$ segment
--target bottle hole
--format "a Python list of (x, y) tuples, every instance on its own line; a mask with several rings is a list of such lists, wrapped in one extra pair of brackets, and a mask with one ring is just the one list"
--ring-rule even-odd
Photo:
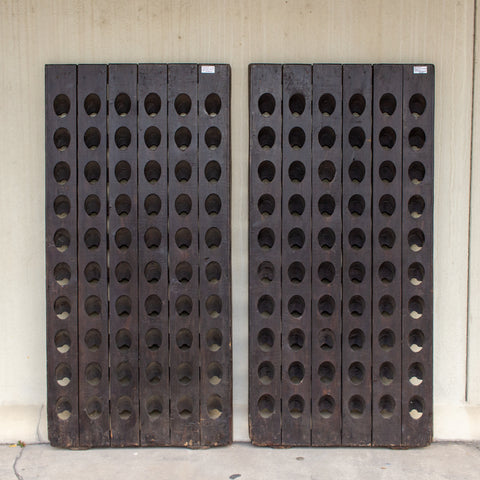
[(422, 398), (417, 396), (413, 396), (409, 401), (408, 407), (409, 409), (409, 414), (412, 419), (416, 420), (420, 419), (423, 415), (425, 408), (424, 402)]
[(292, 417), (296, 419), (301, 417), (304, 411), (305, 405), (304, 399), (299, 395), (293, 395), (290, 399), (289, 398), (288, 405), (289, 412)]
[(322, 329), (319, 333), (319, 341), (320, 349), (323, 351), (331, 351), (333, 348), (335, 344), (335, 336), (332, 330), (328, 329)]
[(408, 340), (410, 349), (412, 352), (417, 353), (421, 351), (423, 347), (425, 339), (425, 337), (422, 331), (418, 329), (413, 329), (409, 334)]
[(383, 329), (379, 334), (378, 338), (378, 342), (381, 349), (387, 352), (391, 350), (394, 347), (395, 343), (395, 335), (393, 331), (389, 329)]
[(192, 106), (192, 102), (190, 97), (187, 94), (183, 93), (177, 96), (174, 102), (174, 106), (176, 111), (178, 115), (182, 116), (186, 116), (190, 111)]
[(193, 275), (193, 270), (191, 264), (187, 262), (181, 262), (176, 266), (175, 271), (175, 275), (177, 279), (180, 283), (188, 283), (191, 279)]
[(379, 176), (382, 181), (386, 183), (391, 183), (394, 179), (396, 175), (396, 168), (394, 164), (390, 161), (385, 161), (380, 164), (379, 169)]
[(85, 199), (84, 206), (85, 212), (90, 216), (97, 216), (100, 211), (101, 205), (99, 197), (95, 195), (90, 195)]
[(206, 164), (205, 171), (204, 170), (206, 180), (213, 184), (218, 182), (221, 176), (221, 168), (220, 164), (216, 161), (211, 161)]
[(359, 395), (355, 395), (350, 398), (350, 399), (348, 403), (349, 412), (352, 418), (357, 419), (361, 418), (363, 416), (365, 409), (365, 403), (364, 399), (360, 396)]
[(130, 198), (126, 195), (122, 194), (117, 197), (115, 201), (115, 207), (116, 211), (119, 216), (126, 216), (130, 213), (131, 207), (131, 202)]
[(207, 340), (207, 346), (210, 351), (215, 352), (219, 350), (221, 348), (223, 339), (221, 331), (215, 328), (211, 329), (207, 332), (206, 342)]
[(303, 197), (300, 195), (296, 194), (292, 196), (291, 196), (288, 203), (288, 208), (291, 215), (297, 216), (301, 216), (303, 213), (305, 209), (305, 201)]
[(55, 335), (54, 340), (55, 346), (58, 352), (62, 354), (66, 353), (70, 350), (71, 346), (71, 339), (69, 333), (65, 330), (59, 330)]
[(294, 351), (298, 351), (302, 349), (305, 343), (305, 335), (303, 331), (299, 329), (294, 329), (289, 332), (288, 339), (288, 343), (290, 348)]
[(114, 102), (114, 106), (116, 111), (119, 116), (125, 116), (130, 112), (131, 106), (131, 100), (128, 94), (124, 93), (119, 93), (116, 97)]
[(132, 274), (132, 272), (130, 264), (126, 262), (121, 262), (116, 265), (115, 270), (115, 277), (118, 283), (122, 284), (126, 284), (130, 281)]
[(381, 214), (387, 216), (391, 216), (394, 212), (396, 207), (396, 203), (394, 197), (390, 195), (386, 194), (381, 197), (379, 201), (379, 209)]
[(59, 151), (64, 151), (68, 148), (71, 139), (69, 131), (65, 128), (60, 128), (55, 131), (53, 139), (56, 147)]
[(361, 149), (365, 143), (365, 139), (366, 139), (364, 130), (360, 127), (355, 127), (350, 130), (349, 135), (349, 143), (353, 149)]
[(335, 307), (335, 302), (332, 296), (328, 295), (323, 295), (319, 300), (318, 305), (318, 309), (321, 316), (325, 317), (329, 317), (334, 313)]
[(144, 208), (147, 215), (152, 216), (158, 215), (161, 209), (161, 199), (155, 194), (149, 194), (145, 199), (144, 204)]
[(258, 136), (258, 140), (260, 145), (262, 149), (267, 150), (273, 147), (273, 146), (275, 142), (275, 133), (273, 129), (269, 127), (264, 127), (259, 131)]
[(395, 368), (392, 363), (388, 362), (383, 362), (379, 368), (379, 377), (382, 384), (387, 386), (388, 385), (392, 384), (395, 374)]
[(70, 203), (69, 198), (63, 195), (59, 195), (61, 196), (56, 197), (54, 201), (54, 211), (57, 217), (60, 218), (65, 218), (70, 212)]
[(161, 266), (156, 262), (154, 261), (150, 261), (152, 262), (147, 263), (144, 269), (144, 275), (147, 282), (151, 284), (157, 283), (160, 280), (161, 276)]
[(157, 317), (160, 315), (162, 308), (162, 302), (160, 298), (156, 295), (155, 296), (154, 294), (147, 297), (144, 304), (147, 315), (151, 317)]
[(326, 93), (328, 94), (324, 94), (320, 97), (318, 106), (320, 111), (323, 115), (328, 116), (332, 115), (335, 109), (336, 105), (336, 101), (334, 97), (330, 94)]
[(318, 135), (318, 139), (319, 143), (322, 148), (328, 149), (332, 148), (334, 144), (336, 139), (336, 135), (334, 130), (330, 127), (324, 127), (319, 131)]
[(67, 183), (69, 179), (71, 174), (69, 165), (65, 162), (60, 162), (55, 165), (53, 173), (55, 179), (58, 184), (63, 185)]
[(99, 112), (101, 107), (101, 101), (98, 95), (93, 93), (92, 93), (88, 95), (87, 96), (84, 101), (84, 109), (87, 114), (91, 117), (95, 117)]
[(217, 385), (221, 383), (223, 375), (223, 373), (221, 365), (217, 362), (211, 362), (207, 367), (207, 377), (211, 385)]
[(378, 407), (379, 409), (380, 414), (383, 418), (388, 419), (392, 417), (395, 409), (396, 403), (392, 396), (388, 395), (385, 395), (380, 398)]
[(101, 140), (101, 136), (100, 132), (97, 128), (93, 127), (89, 127), (86, 131), (84, 135), (84, 142), (88, 149), (92, 150), (96, 150), (100, 144)]
[(362, 162), (355, 160), (351, 163), (351, 164), (349, 168), (349, 176), (350, 180), (354, 183), (360, 183), (363, 181), (365, 174), (365, 168)]
[(417, 252), (421, 250), (423, 247), (425, 243), (425, 236), (422, 230), (415, 228), (417, 229), (412, 229), (408, 234), (408, 243), (410, 248), (413, 252)]
[(68, 318), (71, 312), (71, 306), (70, 301), (67, 297), (63, 296), (61, 296), (56, 299), (54, 303), (54, 310), (56, 314), (56, 315), (60, 320), (64, 320)]
[(133, 411), (133, 407), (130, 398), (126, 396), (121, 396), (123, 397), (120, 397), (117, 403), (117, 412), (120, 419), (124, 421), (128, 420), (132, 415)]
[(189, 196), (185, 194), (181, 194), (176, 198), (175, 203), (175, 209), (176, 213), (180, 216), (185, 216), (189, 214), (191, 210), (192, 206), (192, 202)]
[(262, 351), (267, 352), (271, 350), (273, 346), (274, 342), (274, 335), (273, 331), (267, 328), (264, 328), (258, 333), (257, 340), (259, 347)]
[(53, 104), (54, 110), (56, 115), (62, 118), (66, 117), (70, 110), (70, 102), (69, 97), (63, 94), (60, 94), (55, 97)]
[(161, 140), (161, 135), (160, 131), (157, 127), (153, 126), (149, 126), (151, 127), (147, 128), (144, 134), (144, 142), (148, 149), (153, 150), (153, 151), (157, 149), (160, 144)]
[(72, 377), (72, 372), (70, 366), (65, 363), (61, 363), (56, 367), (55, 372), (56, 380), (58, 385), (62, 387), (64, 387), (70, 384)]
[(304, 111), (306, 106), (305, 98), (303, 94), (297, 93), (293, 95), (292, 95), (289, 100), (289, 109), (293, 116), (296, 117), (300, 116)]
[(411, 385), (417, 386), (421, 384), (422, 384), (424, 377), (424, 368), (422, 364), (418, 362), (414, 362), (416, 363), (411, 364), (408, 369), (408, 378)]
[(349, 366), (348, 373), (349, 379), (353, 385), (359, 385), (364, 381), (365, 377), (365, 368), (362, 363), (358, 362), (354, 362)]
[(379, 103), (379, 107), (382, 114), (390, 116), (395, 112), (397, 103), (395, 98), (391, 93), (387, 93), (381, 96)]
[(423, 182), (425, 175), (425, 169), (424, 165), (420, 162), (414, 161), (409, 167), (408, 172), (409, 178), (413, 184), (417, 185)]
[(209, 127), (206, 132), (205, 135), (204, 139), (207, 146), (210, 150), (214, 150), (218, 148), (220, 146), (222, 137), (220, 130), (216, 127)]
[(382, 147), (387, 150), (389, 150), (393, 148), (395, 144), (396, 140), (396, 134), (394, 130), (390, 127), (385, 127), (380, 131), (379, 136), (379, 142)]
[(357, 217), (362, 215), (364, 211), (365, 207), (365, 202), (364, 198), (360, 195), (354, 195), (349, 199), (348, 206), (349, 212), (350, 212), (352, 216)]
[(290, 298), (288, 304), (288, 310), (290, 314), (291, 315), (295, 318), (300, 318), (303, 314), (305, 310), (305, 303), (304, 298), (298, 295), (295, 295)]
[(408, 276), (409, 280), (412, 285), (417, 286), (421, 284), (423, 282), (425, 274), (425, 270), (422, 264), (421, 264), (417, 262), (413, 262), (408, 268)]
[(364, 233), (361, 229), (357, 228), (356, 228), (351, 230), (348, 236), (349, 241), (349, 245), (350, 245), (352, 249), (357, 250), (362, 249), (366, 239)]
[(130, 144), (131, 142), (131, 134), (129, 129), (125, 127), (119, 127), (115, 133), (115, 143), (117, 147), (121, 150), (126, 150)]
[(216, 318), (221, 314), (222, 310), (222, 302), (221, 298), (217, 295), (210, 295), (207, 299), (205, 303), (205, 306), (208, 313), (212, 318)]
[(60, 263), (55, 266), (54, 271), (54, 277), (58, 285), (63, 286), (68, 285), (70, 281), (71, 277), (71, 270), (68, 264), (64, 263)]
[(264, 183), (269, 183), (274, 180), (275, 174), (275, 167), (273, 163), (269, 161), (264, 161), (259, 165), (258, 170), (258, 175), (260, 180)]
[(72, 406), (69, 400), (65, 397), (60, 397), (57, 401), (55, 406), (56, 410), (57, 417), (61, 420), (64, 421), (68, 420), (71, 417), (72, 413)]
[(378, 274), (380, 279), (382, 283), (387, 284), (391, 283), (395, 277), (396, 271), (395, 266), (390, 262), (383, 262), (379, 267)]
[(384, 316), (390, 316), (394, 313), (396, 305), (393, 297), (389, 295), (385, 295), (380, 298), (378, 305), (379, 310), (381, 315)]
[(222, 239), (222, 236), (220, 230), (215, 227), (211, 227), (213, 228), (208, 229), (206, 233), (205, 234), (205, 243), (209, 249), (215, 249), (219, 247), (221, 243)]
[(290, 130), (288, 139), (290, 145), (292, 149), (296, 150), (300, 150), (303, 146), (305, 143), (306, 138), (305, 133), (300, 127), (294, 127), (294, 128)]
[(182, 295), (177, 298), (177, 299), (175, 303), (175, 309), (177, 313), (180, 317), (188, 317), (191, 313), (193, 309), (193, 303), (191, 298), (187, 295)]
[(364, 312), (365, 306), (365, 302), (364, 300), (361, 296), (357, 295), (351, 298), (349, 302), (349, 311), (352, 316), (362, 316)]
[(299, 161), (295, 161), (290, 164), (288, 172), (289, 175), (289, 179), (293, 182), (291, 183), (298, 183), (302, 182), (305, 176), (305, 166)]
[(100, 265), (96, 262), (91, 262), (86, 265), (86, 266), (84, 270), (84, 275), (87, 282), (91, 284), (96, 284), (100, 281), (101, 275), (101, 270)]
[(183, 385), (187, 385), (191, 382), (193, 375), (193, 369), (191, 364), (186, 362), (183, 362), (178, 366), (177, 371), (177, 376), (179, 383)]
[(145, 341), (147, 348), (151, 351), (158, 351), (160, 348), (162, 344), (162, 335), (160, 331), (156, 328), (151, 328), (146, 332), (145, 337)]
[(319, 211), (322, 216), (327, 216), (327, 217), (332, 215), (335, 209), (335, 202), (334, 198), (330, 195), (326, 194), (319, 198), (318, 207)]
[(95, 250), (99, 247), (101, 240), (100, 234), (98, 230), (94, 228), (88, 229), (84, 236), (84, 242), (88, 250)]
[(116, 232), (115, 237), (115, 243), (117, 247), (119, 250), (124, 251), (128, 249), (131, 243), (132, 239), (131, 233), (128, 229), (124, 228), (121, 228)]
[(192, 345), (193, 341), (193, 336), (191, 331), (187, 329), (181, 329), (177, 332), (176, 337), (176, 344), (179, 349), (183, 351), (190, 349)]
[(295, 362), (291, 363), (288, 369), (288, 374), (290, 381), (294, 384), (299, 384), (303, 381), (305, 374), (305, 368), (302, 363), (298, 362)]
[(336, 238), (333, 230), (329, 228), (324, 228), (322, 229), (321, 229), (318, 235), (318, 240), (319, 244), (322, 249), (331, 249), (335, 243)]
[(162, 402), (158, 396), (153, 395), (153, 396), (148, 397), (146, 404), (146, 407), (147, 413), (151, 421), (155, 421), (159, 418), (161, 417), (163, 410)]
[(115, 176), (117, 180), (120, 184), (126, 184), (129, 180), (131, 176), (131, 168), (128, 162), (124, 161), (119, 161), (115, 167)]
[(132, 307), (132, 302), (130, 298), (126, 295), (121, 295), (123, 296), (118, 297), (115, 303), (115, 310), (118, 316), (124, 318), (128, 317), (130, 315)]
[(348, 340), (350, 348), (354, 351), (358, 351), (362, 349), (364, 345), (365, 341), (365, 336), (364, 332), (360, 329), (354, 329), (349, 333)]
[(321, 282), (325, 284), (329, 284), (333, 282), (335, 275), (335, 269), (334, 265), (330, 262), (322, 262), (319, 267), (318, 270), (318, 275)]
[(155, 117), (159, 112), (161, 108), (161, 100), (158, 94), (152, 92), (148, 94), (145, 98), (144, 103), (145, 112), (151, 117)]
[(326, 361), (326, 362), (321, 363), (318, 369), (318, 375), (322, 383), (327, 384), (331, 383), (333, 381), (335, 374), (335, 369), (334, 365), (330, 362)]
[(268, 295), (264, 295), (259, 298), (259, 299), (257, 303), (257, 309), (261, 316), (265, 318), (269, 317), (273, 314), (274, 310), (274, 301), (272, 297)]
[(418, 93), (412, 96), (409, 101), (409, 109), (411, 113), (414, 117), (418, 117), (422, 115), (424, 112), (426, 108), (426, 100), (424, 96)]
[(175, 234), (175, 242), (178, 248), (184, 250), (182, 249), (187, 249), (191, 246), (192, 240), (192, 235), (189, 229), (185, 228), (180, 228)]
[(351, 113), (354, 117), (357, 117), (361, 115), (364, 111), (366, 106), (366, 102), (364, 96), (358, 93), (353, 95), (352, 96), (349, 101), (349, 109)]
[(145, 373), (146, 373), (146, 377), (148, 381), (151, 385), (158, 385), (160, 382), (163, 374), (163, 370), (161, 366), (158, 362), (151, 362), (147, 367)]
[(96, 386), (99, 385), (102, 377), (102, 371), (101, 367), (98, 363), (94, 362), (93, 362), (89, 364), (88, 364), (85, 370), (85, 376), (88, 384), (92, 386)]
[(259, 380), (263, 385), (269, 385), (273, 381), (274, 375), (274, 367), (272, 363), (267, 361), (265, 361), (260, 364), (257, 371)]
[(94, 352), (98, 351), (100, 347), (102, 342), (102, 338), (101, 334), (98, 330), (94, 329), (90, 329), (85, 335), (84, 341), (89, 351)]
[(268, 250), (272, 248), (275, 242), (275, 235), (273, 231), (269, 228), (264, 228), (260, 230), (260, 231), (257, 238), (260, 248), (265, 249), (263, 250)]
[(193, 403), (190, 397), (184, 396), (178, 401), (177, 406), (177, 410), (179, 415), (182, 419), (186, 420), (191, 417), (191, 416), (193, 412)]
[(222, 105), (220, 97), (215, 93), (210, 93), (206, 98), (204, 103), (205, 109), (205, 110), (210, 117), (214, 117), (218, 115), (221, 109), (221, 105)]
[(416, 219), (421, 217), (424, 211), (425, 207), (425, 202), (423, 198), (419, 195), (413, 195), (409, 200), (408, 205), (408, 209), (411, 216)]
[(359, 284), (363, 282), (365, 275), (365, 267), (362, 263), (358, 262), (355, 262), (350, 265), (348, 274), (349, 276), (350, 282)]
[(208, 215), (215, 216), (213, 215), (218, 215), (221, 209), (221, 204), (222, 206), (221, 200), (219, 196), (215, 194), (210, 194), (205, 200), (205, 209)]
[(70, 244), (70, 235), (68, 231), (64, 229), (60, 229), (55, 232), (53, 240), (56, 248), (59, 252), (65, 252), (68, 248)]
[(205, 269), (205, 274), (207, 279), (210, 283), (214, 284), (219, 282), (221, 278), (222, 270), (220, 264), (217, 262), (213, 261), (208, 263)]
[(132, 338), (130, 332), (126, 329), (120, 329), (117, 333), (115, 337), (116, 346), (119, 351), (123, 352), (127, 352), (130, 348), (132, 344)]
[(295, 228), (291, 230), (290, 231), (288, 235), (288, 243), (290, 248), (294, 250), (297, 250), (302, 249), (305, 243), (305, 235), (303, 231), (299, 228)]
[(273, 398), (271, 395), (265, 394), (260, 397), (257, 404), (259, 415), (263, 418), (269, 418), (273, 415), (274, 411), (274, 407), (275, 403)]
[(380, 231), (378, 238), (379, 243), (382, 249), (389, 249), (393, 248), (394, 245), (396, 240), (396, 236), (392, 229), (388, 228), (385, 228)]
[[(183, 183), (188, 182), (191, 176), (192, 171), (191, 166), (187, 161), (183, 160), (179, 162), (178, 162), (175, 167), (175, 176), (177, 180), (179, 183)], [(208, 168), (208, 163), (207, 166)]]
[(275, 271), (274, 267), (272, 263), (268, 261), (263, 261), (259, 266), (257, 272), (258, 276), (260, 280), (263, 284), (267, 284), (273, 281), (274, 277)]
[(100, 178), (101, 174), (101, 169), (100, 165), (96, 162), (95, 161), (91, 161), (86, 164), (86, 165), (84, 169), (84, 175), (86, 180), (92, 185), (97, 183)]
[(184, 151), (190, 146), (192, 138), (192, 135), (189, 129), (185, 127), (180, 127), (175, 133), (174, 139), (177, 146), (180, 150)]
[(84, 306), (85, 311), (89, 317), (98, 317), (101, 315), (102, 307), (101, 301), (99, 297), (95, 295), (92, 295), (86, 298)]
[(421, 297), (417, 296), (413, 296), (409, 301), (408, 306), (409, 311), (409, 315), (414, 319), (418, 319), (422, 317), (424, 310), (424, 301)]
[(426, 140), (425, 133), (421, 128), (417, 127), (415, 127), (410, 131), (409, 136), (408, 138), (410, 147), (415, 151), (417, 151), (421, 149), (424, 145)]
[(275, 109), (275, 107), (276, 103), (274, 98), (271, 94), (267, 93), (265, 93), (260, 96), (258, 103), (258, 107), (261, 114), (265, 117), (272, 115)]
[(305, 274), (305, 268), (302, 263), (298, 262), (293, 262), (288, 268), (288, 276), (290, 281), (294, 284), (298, 284), (302, 282), (304, 278)]
[(326, 419), (330, 418), (333, 414), (335, 409), (335, 402), (333, 398), (329, 395), (325, 395), (320, 398), (318, 405), (319, 413), (322, 418)]

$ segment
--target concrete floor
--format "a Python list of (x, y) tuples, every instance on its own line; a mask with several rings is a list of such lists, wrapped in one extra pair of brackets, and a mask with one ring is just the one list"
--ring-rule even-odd
[(60, 450), (44, 444), (21, 447), (0, 446), (0, 480), (56, 480), (64, 478), (70, 480), (88, 479), (117, 480), (151, 478), (157, 480), (193, 479), (198, 480), (292, 480), (316, 479), (351, 480), (363, 479), (374, 480), (380, 479), (397, 480), (449, 479), (476, 480), (480, 479), (480, 443), (435, 443), (428, 448), (402, 451), (383, 449), (334, 448), (318, 449), (295, 448), (283, 449), (257, 448), (245, 443), (238, 443), (229, 447), (201, 450), (191, 450), (175, 448), (158, 448), (96, 449), (81, 451)]

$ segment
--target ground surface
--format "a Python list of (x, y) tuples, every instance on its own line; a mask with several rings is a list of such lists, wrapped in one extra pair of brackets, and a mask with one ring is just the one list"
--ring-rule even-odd
[(27, 480), (36, 479), (47, 480), (112, 479), (116, 480), (150, 478), (157, 480), (193, 479), (198, 480), (264, 480), (344, 479), (353, 480), (360, 479), (417, 480), (430, 479), (467, 480), (480, 479), (480, 443), (435, 443), (427, 448), (403, 451), (383, 449), (333, 448), (309, 448), (275, 449), (254, 447), (245, 443), (238, 443), (229, 447), (201, 450), (191, 450), (175, 448), (160, 448), (96, 449), (81, 451), (70, 451), (53, 448), (48, 445), (28, 445), (24, 448), (1, 445), (0, 450), (0, 480)]

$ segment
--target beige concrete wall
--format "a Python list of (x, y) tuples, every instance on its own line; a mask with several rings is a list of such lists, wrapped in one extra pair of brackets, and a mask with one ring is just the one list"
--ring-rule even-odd
[[(436, 64), (435, 195), (435, 438), (480, 438), (480, 355), (473, 353), (480, 341), (480, 221), (472, 216), (471, 260), (477, 265), (470, 278), (470, 311), (469, 402), (466, 402), (470, 171), (474, 24), (474, 0), (294, 0), (142, 1), (138, 0), (54, 1), (0, 0), (0, 235), (0, 326), (2, 346), (0, 350), (0, 441), (45, 440), (45, 414), (41, 409), (46, 397), (45, 365), (44, 208), (44, 63), (179, 62), (224, 62), (232, 64), (232, 134), (233, 168), (232, 229), (235, 440), (247, 440), (247, 188), (248, 154), (247, 69), (250, 62), (430, 62)], [(480, 144), (475, 142), (473, 197), (477, 217), (480, 198)], [(476, 91), (476, 112), (480, 112), (480, 86)], [(476, 138), (480, 138), (480, 122), (475, 122)]]

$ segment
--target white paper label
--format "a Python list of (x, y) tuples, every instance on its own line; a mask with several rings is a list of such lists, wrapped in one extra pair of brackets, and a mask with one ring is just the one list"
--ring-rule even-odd
[(215, 73), (215, 66), (209, 65), (202, 65), (201, 69), (201, 73)]
[(426, 66), (414, 66), (413, 69), (413, 73), (416, 74), (427, 74), (428, 70), (428, 67)]

